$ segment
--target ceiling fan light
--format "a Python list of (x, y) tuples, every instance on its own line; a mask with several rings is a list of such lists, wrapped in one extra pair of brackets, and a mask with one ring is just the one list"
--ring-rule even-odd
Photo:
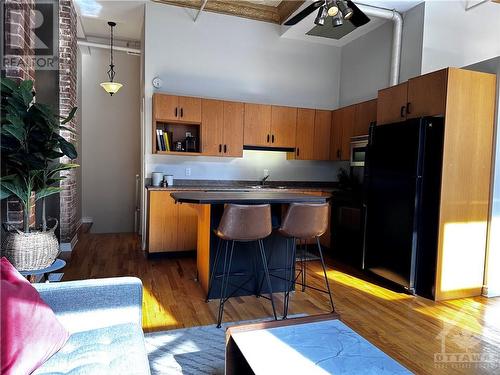
[(99, 84), (104, 90), (112, 96), (117, 92), (118, 92), (121, 87), (124, 86), (120, 83), (116, 82), (103, 82)]
[(354, 13), (353, 9), (350, 8), (345, 1), (341, 0), (339, 0), (338, 2), (337, 0), (337, 5), (342, 15), (342, 16), (345, 20), (349, 20), (352, 17)]
[(343, 21), (342, 17), (340, 13), (339, 13), (334, 17), (333, 16), (332, 20), (333, 27), (338, 27), (343, 25)]
[(316, 25), (323, 26), (325, 22), (325, 20), (328, 15), (327, 11), (324, 6), (323, 6), (319, 8), (318, 13), (314, 22)]

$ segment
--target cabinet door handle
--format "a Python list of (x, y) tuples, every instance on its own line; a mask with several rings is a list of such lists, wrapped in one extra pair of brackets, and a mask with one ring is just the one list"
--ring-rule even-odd
[(182, 119), (183, 115), (183, 108), (181, 108), (180, 111), (180, 116)]
[(405, 116), (405, 114), (406, 106), (401, 106), (400, 113), (400, 117), (404, 118)]
[(271, 142), (270, 141), (270, 136), (268, 133), (267, 138), (267, 143)]
[(271, 138), (272, 139), (272, 143), (274, 143), (275, 137), (273, 134)]
[(297, 148), (297, 150), (296, 155), (299, 156), (300, 154), (300, 148)]
[(228, 145), (224, 144), (224, 153), (228, 152), (227, 151), (227, 146)]
[(178, 113), (178, 109), (176, 106), (175, 111), (175, 116), (177, 119)]
[(408, 102), (406, 106), (406, 114), (410, 114), (411, 113), (410, 110), (410, 104), (412, 103)]
[(337, 156), (340, 160), (341, 156), (341, 151), (339, 148), (337, 151)]
[(222, 144), (219, 144), (219, 153), (223, 152), (222, 151)]

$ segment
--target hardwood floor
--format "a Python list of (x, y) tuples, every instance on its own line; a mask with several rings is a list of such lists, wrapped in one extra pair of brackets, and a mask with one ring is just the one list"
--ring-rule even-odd
[[(391, 291), (357, 277), (338, 271), (334, 263), (329, 265), (328, 275), (332, 288), (337, 311), (345, 323), (375, 345), (414, 372), (420, 374), (500, 374), (500, 298), (489, 299), (480, 297), (438, 302)], [(71, 280), (131, 275), (139, 277), (144, 284), (143, 327), (145, 331), (151, 331), (212, 324), (216, 322), (217, 301), (205, 302), (205, 297), (195, 280), (196, 262), (193, 254), (178, 258), (165, 257), (149, 259), (140, 251), (137, 237), (132, 234), (83, 234), (65, 270), (64, 280)], [(226, 305), (224, 321), (236, 321), (268, 317), (272, 316), (269, 301), (253, 297), (231, 298)], [(291, 298), (290, 314), (320, 314), (328, 311), (328, 295), (308, 289), (305, 293), (295, 292)], [(308, 284), (323, 287), (321, 268), (318, 262), (309, 262), (308, 275)], [(282, 298), (281, 293), (278, 298), (281, 309)]]

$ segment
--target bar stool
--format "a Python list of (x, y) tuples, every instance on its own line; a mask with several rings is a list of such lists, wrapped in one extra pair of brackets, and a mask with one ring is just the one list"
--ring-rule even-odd
[[(211, 291), (215, 278), (222, 278), (220, 298), (219, 302), (218, 321), (217, 328), (221, 328), (225, 302), (232, 296), (227, 296), (227, 289), (230, 276), (244, 276), (241, 274), (231, 274), (234, 246), (235, 242), (257, 242), (269, 291), (274, 318), (277, 319), (267, 261), (262, 240), (271, 234), (272, 230), (271, 219), (271, 209), (269, 204), (259, 205), (245, 205), (229, 204), (226, 205), (219, 225), (215, 232), (219, 239), (214, 264), (212, 269), (207, 297), (207, 301)], [(222, 274), (217, 275), (215, 274), (220, 261), (222, 249), (225, 241), (223, 269)], [(236, 290), (241, 289), (240, 285)], [(252, 279), (256, 276), (252, 274)]]
[[(296, 240), (300, 241), (315, 238), (319, 253), (327, 291), (313, 287), (310, 288), (326, 293), (328, 293), (332, 310), (335, 311), (333, 300), (327, 276), (326, 269), (319, 237), (326, 232), (328, 225), (328, 217), (329, 207), (328, 203), (318, 204), (292, 203), (289, 207), (279, 229), (280, 234), (292, 240), (292, 248), (291, 250), (292, 260), (288, 274), (288, 289), (285, 293), (283, 320), (287, 317), (289, 301), (289, 296), (292, 289), (293, 285), (297, 283), (297, 279), (294, 274), (296, 255)], [(306, 285), (305, 275), (306, 273), (306, 266), (304, 260), (301, 262), (302, 286), (304, 292)]]

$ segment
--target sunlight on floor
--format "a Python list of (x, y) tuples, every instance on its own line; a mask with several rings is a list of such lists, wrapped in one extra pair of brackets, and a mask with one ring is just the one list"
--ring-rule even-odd
[[(412, 296), (401, 293), (395, 292), (350, 275), (334, 270), (328, 270), (327, 273), (328, 280), (338, 283), (342, 284), (348, 287), (357, 289), (361, 291), (382, 299), (390, 301), (397, 300), (405, 300), (413, 298)], [(317, 277), (323, 278), (323, 271), (316, 271), (314, 272)]]
[(173, 315), (164, 308), (160, 302), (149, 289), (145, 286), (143, 288), (143, 320), (142, 324), (145, 331), (151, 331), (171, 328), (176, 326), (180, 323), (173, 317)]

